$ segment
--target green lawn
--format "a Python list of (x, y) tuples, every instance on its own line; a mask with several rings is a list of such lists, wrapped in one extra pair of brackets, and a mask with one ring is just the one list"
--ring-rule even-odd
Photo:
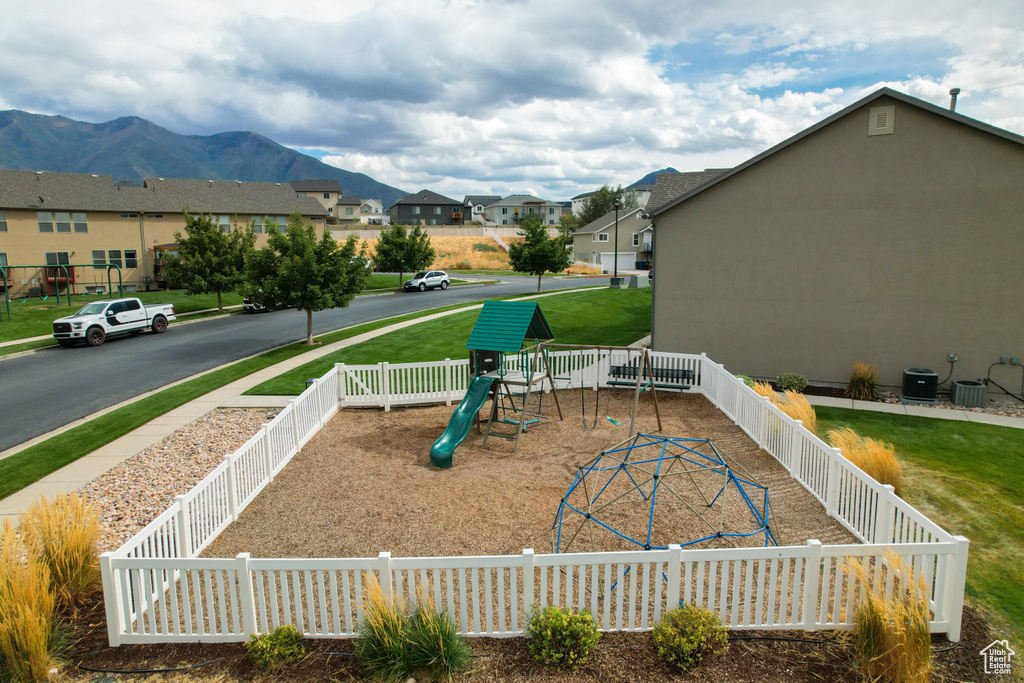
[(893, 443), (905, 471), (905, 498), (916, 508), (950, 533), (965, 536), (971, 540), (966, 591), (970, 601), (992, 613), (995, 626), (1015, 634), (1017, 643), (1024, 643), (1024, 430), (959, 421), (833, 408), (817, 407), (818, 431), (823, 435), (830, 429), (847, 426), (863, 436), (878, 438)]
[[(296, 395), (304, 391), (306, 378), (325, 374), (334, 363), (369, 364), (385, 361), (394, 363), (434, 361), (446, 358), (459, 359), (467, 357), (465, 343), (479, 314), (474, 310), (419, 324), (345, 349), (307, 364), (257, 386), (246, 393), (254, 395)], [(616, 290), (601, 288), (592, 290), (540, 299), (541, 308), (556, 337), (556, 342), (587, 344), (626, 345), (650, 334), (650, 289)]]
[[(7, 318), (6, 307), (0, 300), (0, 311), (3, 315), (3, 320), (0, 324), (0, 341), (8, 341), (52, 334), (52, 321), (76, 312), (87, 303), (112, 298), (105, 295), (72, 296), (72, 305), (68, 306), (63, 295), (59, 305), (53, 295), (46, 300), (31, 298), (24, 303), (19, 299), (11, 300), (11, 319)], [(181, 289), (171, 291), (127, 293), (126, 296), (136, 296), (145, 304), (165, 303), (174, 305), (177, 314), (217, 307), (217, 298), (215, 294), (194, 296), (188, 296)], [(230, 292), (223, 295), (224, 306), (241, 304), (242, 298), (236, 293)]]

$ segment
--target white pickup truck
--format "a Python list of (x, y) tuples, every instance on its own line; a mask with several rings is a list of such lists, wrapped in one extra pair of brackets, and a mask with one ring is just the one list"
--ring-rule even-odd
[(148, 328), (157, 334), (165, 332), (170, 321), (176, 320), (173, 304), (158, 304), (146, 306), (137, 298), (125, 298), (116, 300), (100, 301), (87, 304), (74, 315), (61, 318), (53, 322), (53, 336), (61, 346), (73, 346), (82, 340), (91, 346), (101, 346), (107, 337), (112, 335), (129, 334), (136, 335)]

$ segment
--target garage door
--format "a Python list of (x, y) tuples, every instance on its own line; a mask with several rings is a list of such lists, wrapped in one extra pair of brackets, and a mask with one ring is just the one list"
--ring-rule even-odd
[[(618, 271), (629, 270), (635, 270), (636, 262), (636, 252), (618, 252)], [(610, 273), (614, 271), (615, 252), (601, 252), (601, 269)]]

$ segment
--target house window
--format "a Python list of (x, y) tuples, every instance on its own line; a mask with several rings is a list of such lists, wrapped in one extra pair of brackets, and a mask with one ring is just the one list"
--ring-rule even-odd
[(507, 220), (502, 220), (502, 225), (508, 225), (508, 220), (506, 219)]
[(69, 233), (72, 231), (71, 218), (71, 214), (67, 212), (56, 212), (55, 217), (56, 233)]
[(353, 208), (351, 207), (346, 207), (346, 215), (353, 215)]
[(608, 242), (609, 240), (609, 235), (606, 233), (601, 233), (599, 234), (598, 235), (598, 242)]
[(122, 259), (122, 255), (120, 250), (108, 250), (108, 262), (117, 266), (122, 269), (123, 266)]
[(45, 254), (46, 264), (49, 265), (69, 265), (69, 257), (68, 252), (48, 252)]
[(251, 216), (251, 223), (252, 229), (255, 234), (259, 234), (263, 233), (263, 216)]
[(633, 233), (632, 244), (633, 247), (638, 247), (640, 243), (640, 237), (639, 233)]
[(125, 218), (135, 218), (139, 215), (136, 213), (122, 213), (121, 212), (120, 217)]
[(478, 213), (483, 211), (483, 205), (477, 205), (475, 211), (478, 212)]
[(502, 213), (503, 215), (507, 215), (508, 211), (508, 209), (507, 207), (503, 207), (502, 209)]
[(287, 217), (283, 216), (275, 216), (271, 217), (267, 217), (267, 222), (266, 226), (268, 230), (272, 227), (275, 227), (279, 230), (285, 230), (287, 223)]
[(553, 208), (549, 208), (549, 215), (554, 215), (555, 209)]
[(50, 212), (38, 212), (37, 217), (39, 232), (44, 233), (51, 233), (54, 231), (53, 226), (53, 214)]
[(230, 215), (213, 215), (212, 218), (215, 224), (219, 225), (222, 232), (226, 233), (230, 232), (231, 227), (230, 224)]
[[(158, 219), (163, 218), (163, 214), (153, 213), (149, 213), (145, 215), (148, 218), (154, 218)], [(131, 214), (132, 217), (135, 214)]]
[(549, 225), (554, 225), (555, 223), (555, 221), (553, 220), (549, 220)]
[(8, 264), (7, 258), (7, 254), (3, 252), (0, 252), (0, 266), (6, 267)]
[(413, 215), (419, 215), (421, 207), (417, 206), (414, 206), (412, 211)]
[(137, 251), (133, 249), (134, 250), (124, 250), (124, 262), (126, 268), (137, 268), (138, 266)]
[(106, 265), (106, 254), (104, 250), (92, 250), (93, 267), (97, 270), (105, 269)]
[(7, 222), (6, 213), (4, 210), (0, 210), (0, 232), (7, 232)]
[(323, 194), (323, 198), (326, 199), (330, 199), (330, 193), (328, 192), (324, 192)]
[(528, 209), (528, 213), (533, 214), (534, 212), (534, 208), (531, 207)]
[(438, 207), (433, 207), (433, 213), (436, 215), (440, 215), (441, 213), (441, 207), (437, 206)]
[(300, 197), (306, 197), (306, 193), (304, 192), (297, 192), (297, 196)]

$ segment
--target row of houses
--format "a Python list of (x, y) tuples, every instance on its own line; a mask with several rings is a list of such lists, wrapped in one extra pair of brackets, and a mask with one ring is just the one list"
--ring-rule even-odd
[(548, 201), (531, 195), (515, 194), (504, 197), (493, 195), (468, 195), (461, 202), (426, 189), (406, 196), (387, 209), (389, 222), (407, 225), (438, 226), (465, 225), (470, 223), (487, 226), (517, 226), (529, 215), (537, 215), (545, 226), (556, 226), (560, 224), (560, 216), (568, 210), (567, 202)]

